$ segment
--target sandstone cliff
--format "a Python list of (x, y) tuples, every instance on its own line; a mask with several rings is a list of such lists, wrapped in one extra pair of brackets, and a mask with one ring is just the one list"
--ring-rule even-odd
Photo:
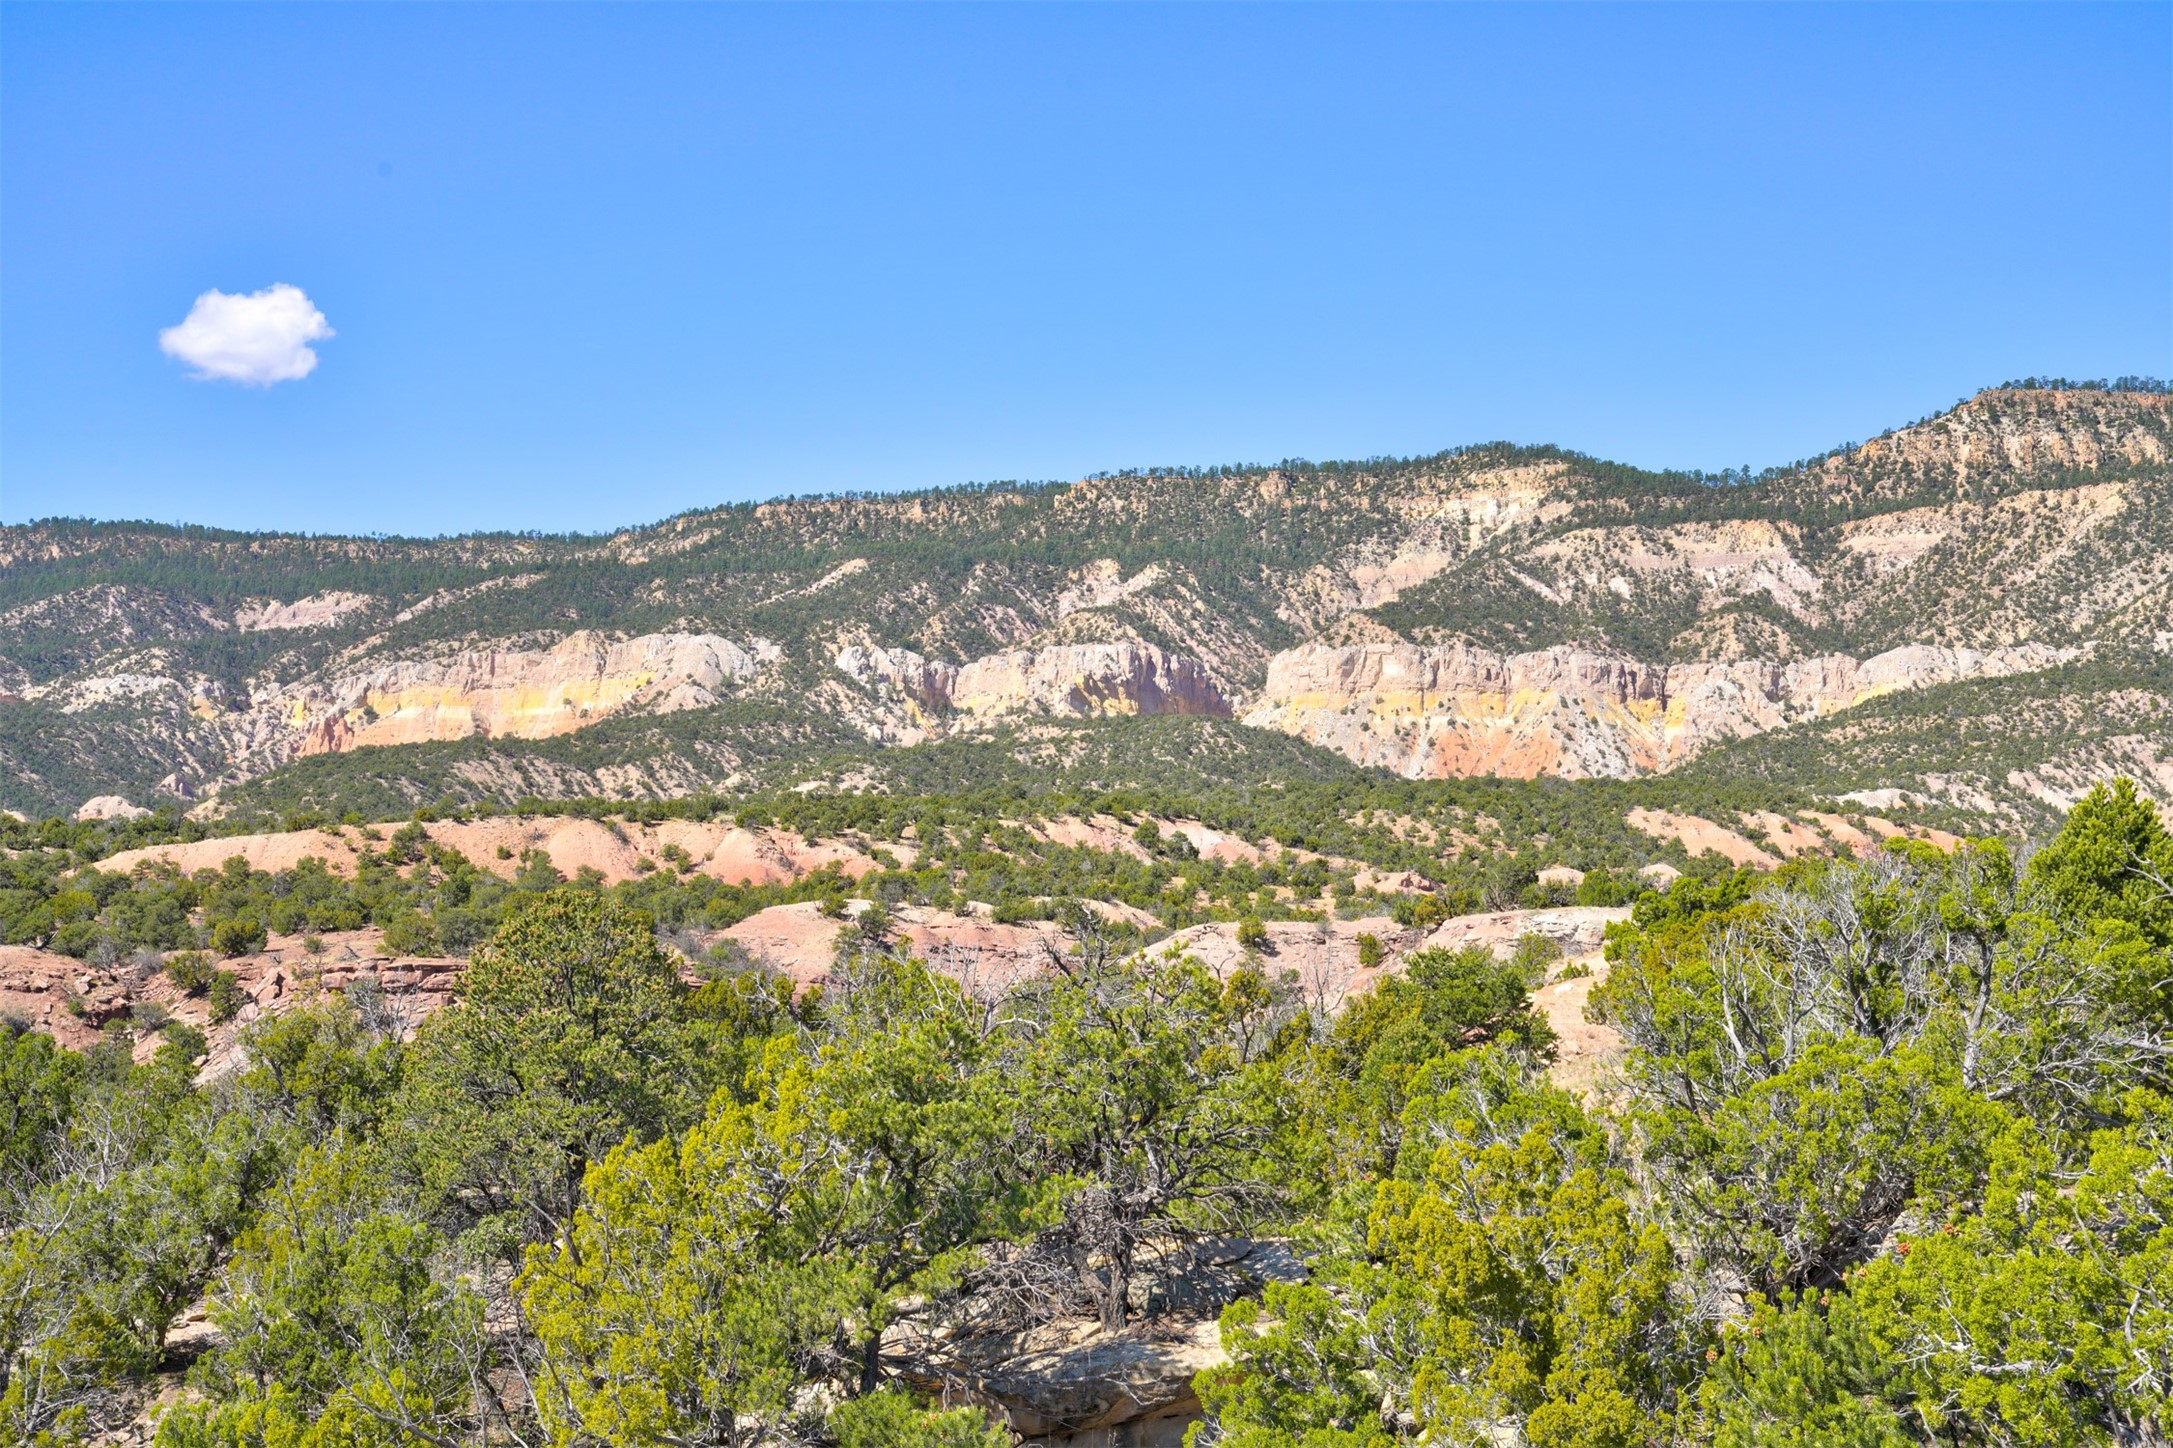
[(1232, 707), (1201, 662), (1139, 641), (1117, 641), (1011, 650), (955, 665), (907, 650), (848, 645), (833, 660), (838, 671), (900, 707), (910, 723), (925, 730), (940, 727), (942, 715), (959, 714), (987, 720), (1016, 716), (1105, 717), (1172, 714), (1230, 717)]
[(1755, 660), (1658, 665), (1571, 646), (1509, 656), (1468, 644), (1366, 643), (1304, 646), (1275, 657), (1261, 699), (1243, 716), (1246, 724), (1293, 733), (1365, 763), (1417, 778), (1491, 774), (1509, 776), (1626, 777), (1668, 769), (1715, 740), (1742, 737), (1843, 710), (1890, 691), (2044, 669), (2075, 654), (2037, 644), (1985, 652), (1914, 645), (1861, 660), (1845, 655), (1825, 655), (1785, 663)]
[(759, 638), (746, 645), (712, 635), (656, 634), (617, 643), (584, 630), (543, 651), (476, 650), (439, 660), (402, 661), (321, 685), (307, 685), (272, 701), (305, 727), (297, 752), (304, 755), (368, 746), (460, 739), (472, 736), (543, 738), (570, 732), (625, 707), (641, 706), (660, 712), (705, 707), (779, 657), (777, 646)]

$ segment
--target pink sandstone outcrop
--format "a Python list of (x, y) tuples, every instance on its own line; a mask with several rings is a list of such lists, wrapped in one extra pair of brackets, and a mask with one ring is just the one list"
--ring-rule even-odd
[(121, 795), (103, 795), (88, 799), (76, 810), (74, 818), (81, 822), (136, 819), (147, 816), (151, 811), (135, 805)]
[(1780, 864), (1780, 859), (1737, 832), (1705, 819), (1646, 808), (1637, 808), (1627, 812), (1626, 824), (1657, 839), (1678, 841), (1693, 856), (1712, 852), (1736, 865), (1770, 870)]
[(1464, 642), (1442, 645), (1374, 642), (1346, 645), (1308, 644), (1275, 656), (1261, 698), (1242, 717), (1247, 724), (1293, 734), (1365, 763), (1418, 779), (1489, 774), (1517, 777), (1630, 777), (1667, 770), (1709, 745), (1843, 710), (1888, 692), (2042, 669), (2077, 656), (2078, 651), (2031, 644), (1985, 651), (1914, 644), (1861, 660), (1838, 653), (1789, 662), (1746, 660), (1651, 665), (1621, 654), (1567, 646), (1507, 655)]
[[(1742, 822), (1755, 828), (1765, 839), (1763, 847), (1742, 833), (1701, 817), (1639, 807), (1626, 813), (1626, 824), (1657, 839), (1677, 841), (1693, 856), (1710, 851), (1736, 865), (1770, 870), (1785, 860), (1807, 855), (1846, 853), (1861, 856), (1875, 852), (1885, 840), (1900, 838), (1917, 839), (1949, 852), (1962, 843), (1959, 836), (1926, 826), (1904, 826), (1877, 816), (1865, 816), (1855, 823), (1830, 813), (1806, 810), (1797, 820), (1766, 810), (1745, 815)], [(1663, 865), (1647, 865), (1640, 873), (1669, 869)], [(1658, 888), (1666, 888), (1668, 881), (1659, 881)]]
[[(1608, 968), (1601, 954), (1607, 926), (1630, 918), (1629, 908), (1563, 907), (1551, 909), (1498, 911), (1453, 918), (1429, 933), (1403, 929), (1386, 917), (1316, 922), (1266, 922), (1266, 946), (1248, 949), (1237, 942), (1235, 924), (1224, 922), (1190, 927), (1149, 948), (1149, 954), (1177, 951), (1224, 975), (1249, 963), (1293, 988), (1304, 1006), (1330, 1011), (1403, 970), (1406, 957), (1420, 949), (1483, 947), (1505, 958), (1526, 935), (1538, 935), (1555, 943), (1562, 955), (1552, 980), (1534, 991), (1533, 1001), (1560, 1038), (1550, 1076), (1561, 1086), (1583, 1089), (1595, 1080), (1621, 1042), (1616, 1031), (1584, 1019), (1584, 1007), (1593, 986), (1606, 978)], [(1359, 939), (1370, 935), (1383, 949), (1378, 964), (1361, 964)]]
[[(938, 970), (979, 990), (1002, 990), (1046, 970), (1052, 958), (1060, 958), (1074, 942), (1052, 922), (1001, 923), (973, 914), (961, 915), (920, 906), (903, 906), (892, 916), (891, 939)], [(839, 938), (868, 907), (868, 901), (853, 900), (842, 918), (825, 917), (816, 901), (769, 907), (722, 931), (720, 937), (738, 945), (752, 961), (785, 975), (802, 989), (822, 981), (833, 967)]]
[[(585, 868), (597, 870), (609, 884), (658, 868), (674, 868), (667, 851), (685, 851), (685, 869), (730, 883), (779, 884), (828, 868), (855, 879), (881, 866), (868, 850), (843, 840), (808, 841), (781, 830), (749, 830), (728, 822), (665, 821), (651, 825), (568, 817), (507, 816), (474, 821), (438, 821), (425, 826), (431, 840), (463, 855), (478, 867), (511, 879), (531, 851), (540, 851), (569, 879)], [(380, 849), (396, 826), (370, 826), (370, 835), (355, 827), (222, 837), (120, 851), (98, 865), (104, 871), (126, 874), (147, 861), (167, 861), (185, 873), (218, 868), (237, 855), (257, 870), (290, 870), (304, 858), (321, 858), (334, 873), (352, 875), (361, 849)], [(894, 843), (882, 848), (901, 864), (911, 864), (915, 853), (910, 844)]]
[[(1571, 907), (1489, 912), (1452, 918), (1429, 933), (1402, 928), (1385, 916), (1345, 920), (1263, 922), (1267, 943), (1253, 950), (1239, 944), (1235, 922), (1215, 922), (1189, 927), (1146, 949), (1152, 956), (1171, 951), (1192, 956), (1221, 975), (1251, 961), (1272, 977), (1289, 979), (1307, 1002), (1330, 1010), (1402, 968), (1402, 957), (1417, 949), (1482, 946), (1504, 956), (1526, 935), (1541, 935), (1554, 942), (1568, 960), (1596, 958), (1608, 924), (1629, 919), (1629, 908)], [(1381, 962), (1369, 968), (1360, 962), (1360, 937), (1371, 936), (1384, 948)]]
[[(107, 1021), (130, 1019), (141, 1006), (150, 1005), (207, 1032), (210, 1070), (214, 1075), (235, 1063), (238, 1035), (249, 1023), (325, 992), (345, 992), (364, 976), (374, 976), (397, 1023), (406, 1030), (448, 1002), (464, 960), (393, 955), (383, 948), (382, 931), (375, 928), (323, 934), (320, 953), (305, 952), (300, 937), (273, 937), (264, 951), (218, 962), (237, 976), (246, 1001), (231, 1022), (212, 1023), (206, 998), (184, 994), (162, 973), (126, 962), (108, 966), (21, 946), (0, 946), (0, 1015), (23, 1020), (70, 1049), (83, 1049), (96, 1042)], [(157, 1038), (145, 1032), (136, 1043), (139, 1059), (156, 1050)]]

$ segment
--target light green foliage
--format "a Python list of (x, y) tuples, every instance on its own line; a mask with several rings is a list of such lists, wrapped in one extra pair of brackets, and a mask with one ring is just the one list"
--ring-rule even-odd
[(1495, 1042), (1513, 1042), (1543, 1058), (1551, 1056), (1556, 1035), (1532, 1005), (1529, 990), (1538, 982), (1530, 962), (1521, 955), (1504, 963), (1485, 947), (1474, 946), (1452, 951), (1441, 948), (1424, 949), (1405, 957), (1402, 981), (1386, 986), (1387, 994), (1375, 1010), (1392, 1005), (1403, 1026), (1421, 1031), (1430, 1053)]
[(399, 1044), (369, 1029), (345, 995), (328, 995), (302, 1006), (268, 1016), (248, 1026), (242, 1043), (251, 1070), (245, 1080), (312, 1134), (321, 1134), (341, 1125), (365, 1130), (382, 1115), (398, 1085), (402, 1053)]
[(1166, 953), (1122, 961), (1086, 955), (1050, 979), (1026, 985), (1014, 996), (1016, 1015), (1032, 1027), (1012, 1037), (1003, 1068), (1028, 1113), (1012, 1146), (1029, 1178), (1058, 1187), (1057, 1220), (1037, 1235), (1028, 1254), (1068, 1264), (1084, 1306), (1112, 1330), (1128, 1322), (1133, 1269), (1144, 1246), (1170, 1240), (1174, 1230), (1241, 1231), (1284, 1193), (1263, 1157), (1281, 1115), (1283, 1061), (1270, 1051), (1279, 1005), (1257, 971), (1239, 971), (1223, 982), (1195, 962)]
[(64, 1424), (69, 1408), (94, 1400), (100, 1387), (121, 1376), (145, 1373), (158, 1365), (172, 1324), (211, 1281), (292, 1147), (290, 1136), (236, 1088), (199, 1092), (188, 1086), (188, 1063), (163, 1055), (147, 1066), (119, 1068), (87, 1085), (73, 1101), (66, 1130), (54, 1148), (54, 1170), (7, 1202), (0, 1257), (0, 1426), (24, 1439)]
[[(366, 888), (444, 933), (502, 919), (449, 1007), (410, 1045), (373, 979), (251, 1020), (236, 1071), (196, 1084), (203, 1035), (169, 1023), (147, 1062), (125, 1020), (76, 1057), (19, 1028), (0, 1038), (0, 1442), (78, 1439), (175, 1362), (166, 1337), (180, 1312), (207, 1302), (221, 1333), (159, 1431), (165, 1448), (415, 1448), (426, 1445), (994, 1448), (1005, 1438), (977, 1409), (936, 1410), (905, 1390), (942, 1378), (929, 1354), (1066, 1317), (1131, 1337), (1164, 1333), (1161, 1255), (1203, 1236), (1284, 1235), (1305, 1252), (1308, 1270), (1224, 1311), (1228, 1364), (1201, 1375), (1199, 1448), (1824, 1448), (2109, 1448), (2164, 1440), (2173, 1372), (2173, 1145), (2161, 827), (2132, 793), (2102, 790), (2025, 870), (2003, 844), (1892, 845), (1866, 861), (1794, 863), (1768, 877), (1714, 867), (1637, 899), (1592, 1002), (1625, 1039), (1618, 1075), (1581, 1100), (1544, 1083), (1553, 1037), (1531, 1000), (1554, 952), (1418, 951), (1331, 1016), (1263, 950), (1222, 976), (1096, 922), (1069, 900), (1140, 892), (1170, 913), (1265, 921), (1324, 897), (1368, 911), (1386, 904), (1319, 860), (1230, 867), (1186, 857), (1160, 832), (1148, 858), (1049, 845), (999, 804), (858, 798), (776, 800), (774, 822), (915, 841), (917, 867), (804, 882), (806, 900), (957, 903), (965, 885), (1018, 916), (1061, 914), (1080, 947), (1026, 982), (969, 988), (897, 950), (887, 930), (850, 930), (828, 981), (802, 992), (731, 952), (710, 953), (693, 989), (655, 931), (701, 954), (694, 930), (778, 898), (673, 867), (625, 883), (421, 899), (450, 881), (419, 821), (393, 832)], [(81, 868), (113, 832), (0, 824), (23, 850), (0, 861), (0, 912), (84, 951), (180, 922), (193, 937), (220, 922), (347, 908), (349, 885), (310, 872), (113, 876)], [(1247, 803), (1293, 849), (1367, 835), (1425, 798), (1396, 786), (1309, 823), (1292, 798)], [(1528, 887), (1535, 852), (1507, 852), (1409, 908), (1445, 909)], [(1110, 796), (1108, 814), (1178, 817), (1163, 801)]]
[(2074, 807), (2058, 837), (2032, 860), (2031, 872), (2064, 912), (2083, 920), (2121, 920), (2135, 926), (2157, 945), (2173, 944), (2173, 839), (2149, 802), (2139, 795), (2132, 781), (2124, 779), (2096, 788)]
[(2014, 1108), (2028, 1111), (2057, 1130), (2081, 1130), (2158, 1052), (2148, 1025), (2126, 1012), (2101, 933), (2051, 913), (2022, 886), (2003, 847), (1986, 843), (1945, 856), (1924, 846), (1891, 849), (1872, 861), (1814, 868), (1754, 898), (1684, 883), (1637, 906), (1636, 929), (1611, 943), (1614, 974), (1591, 998), (1594, 1015), (1620, 1028), (1634, 1048), (1625, 1067), (1649, 1163), (1687, 1241), (1762, 1288), (1827, 1284), (1870, 1252), (1914, 1196), (1967, 1197), (1977, 1190), (1984, 1144)]
[(1628, 904), (1640, 894), (1635, 879), (1603, 867), (1588, 872), (1578, 886), (1575, 895), (1575, 903), (1580, 906), (1597, 907), (1613, 907)]
[(2134, 1124), (2098, 1134), (2084, 1170), (2071, 1184), (2049, 1143), (2027, 1123), (2016, 1123), (1994, 1147), (1986, 1192), (1977, 1210), (1901, 1234), (1890, 1250), (1851, 1273), (1845, 1288), (1762, 1307), (1726, 1334), (1702, 1398), (1721, 1448), (1826, 1443), (1885, 1445), (1934, 1441), (2035, 1448), (2108, 1443), (2164, 1419), (2173, 1350), (2173, 1111), (2163, 1098), (2141, 1093), (2128, 1103)]
[(867, 1395), (841, 1404), (830, 1413), (829, 1430), (836, 1437), (837, 1448), (1009, 1448), (1012, 1435), (990, 1422), (986, 1414), (969, 1408), (939, 1411), (928, 1409), (901, 1392), (887, 1391)]
[(268, 1193), (256, 1224), (242, 1236), (212, 1300), (221, 1344), (191, 1372), (206, 1401), (183, 1404), (161, 1422), (158, 1442), (165, 1448), (261, 1443), (289, 1448), (355, 1448), (414, 1444), (460, 1423), (471, 1407), (472, 1372), (482, 1360), (481, 1302), (460, 1283), (441, 1280), (442, 1243), (429, 1226), (385, 1201), (386, 1164), (368, 1149), (350, 1147), (305, 1150), (285, 1182)]
[[(1975, 1153), (1969, 1099), (1916, 1053), (1882, 1057), (1860, 1040), (1815, 1043), (1784, 1069), (1749, 1086), (1700, 1119), (1687, 1113), (1658, 1114), (1651, 1119), (1651, 1149), (1672, 1210), (1693, 1226), (1684, 1230), (1716, 1260), (1744, 1273), (1762, 1289), (1832, 1282), (1851, 1264), (1865, 1259), (1913, 1195), (1946, 1170), (1969, 1172)], [(1938, 1159), (1959, 1151), (1959, 1164)]]
[(1684, 1375), (1685, 1344), (1670, 1317), (1673, 1251), (1659, 1226), (1639, 1219), (1630, 1180), (1602, 1131), (1569, 1097), (1534, 1083), (1497, 1050), (1428, 1072), (1426, 1093), (1412, 1099), (1397, 1176), (1375, 1188), (1362, 1235), (1321, 1259), (1314, 1283), (1269, 1287), (1263, 1303), (1242, 1302), (1225, 1311), (1223, 1327), (1233, 1364), (1201, 1375), (1203, 1398), (1228, 1442), (1239, 1445), (1357, 1445), (1398, 1441), (1481, 1442), (1500, 1425), (1538, 1448), (1641, 1444), (1663, 1430)]
[(1009, 1145), (1017, 1130), (1016, 1088), (1002, 1077), (996, 1043), (987, 1034), (985, 1013), (952, 981), (918, 961), (878, 955), (859, 959), (835, 976), (822, 1004), (822, 1026), (808, 1084), (813, 1133), (831, 1144), (839, 1170), (821, 1207), (837, 1244), (861, 1262), (853, 1280), (858, 1299), (852, 1306), (860, 1392), (874, 1391), (884, 1380), (879, 1340), (903, 1300), (924, 1300), (956, 1284), (983, 1244), (1017, 1234), (1027, 1220), (1027, 1194)]
[(210, 956), (200, 951), (179, 951), (168, 957), (164, 966), (166, 974), (178, 989), (191, 996), (201, 995), (212, 985), (216, 971)]
[(827, 1208), (846, 1184), (819, 1128), (809, 1063), (789, 1041), (772, 1045), (762, 1092), (751, 1106), (720, 1096), (708, 1117), (679, 1140), (619, 1146), (589, 1169), (586, 1194), (561, 1245), (531, 1247), (519, 1288), (545, 1356), (538, 1408), (553, 1442), (622, 1445), (693, 1442), (740, 1448), (790, 1417), (805, 1354), (834, 1335), (855, 1293), (855, 1264), (834, 1237)]
[(1887, 1400), (1898, 1372), (1865, 1322), (1863, 1311), (1849, 1294), (1785, 1295), (1780, 1304), (1756, 1303), (1748, 1322), (1734, 1326), (1708, 1355), (1715, 1363), (1702, 1387), (1701, 1406), (1708, 1420), (1713, 1448), (1911, 1448), (1920, 1440), (1908, 1433), (1903, 1415)]
[(1453, 1053), (1494, 1043), (1547, 1060), (1557, 1036), (1531, 1003), (1529, 971), (1515, 962), (1503, 962), (1484, 946), (1452, 951), (1436, 948), (1416, 952), (1404, 960), (1404, 973), (1381, 980), (1374, 989), (1350, 1002), (1332, 1025), (1324, 1049), (1306, 1067), (1314, 1079), (1300, 1102), (1306, 1107), (1307, 1154), (1321, 1180), (1347, 1180), (1388, 1171), (1402, 1137), (1405, 1108), (1423, 1071), (1434, 1061)]
[(211, 946), (219, 954), (229, 958), (251, 954), (263, 950), (267, 942), (267, 932), (263, 922), (252, 917), (239, 917), (216, 921), (211, 932)]
[(1903, 1236), (1892, 1252), (1863, 1270), (1852, 1288), (1895, 1370), (1890, 1396), (1910, 1407), (1928, 1429), (1966, 1441), (2021, 1445), (2097, 1443), (2109, 1427), (2163, 1421), (2173, 1374), (2173, 1103), (2143, 1092), (2128, 1102), (2133, 1124), (2097, 1133), (2080, 1178), (2071, 1186), (2052, 1145), (2024, 1126), (2000, 1142), (1981, 1209), (1971, 1216)]

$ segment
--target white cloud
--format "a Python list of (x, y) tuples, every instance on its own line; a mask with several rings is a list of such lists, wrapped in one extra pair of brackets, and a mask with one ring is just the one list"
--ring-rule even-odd
[(160, 350), (189, 364), (198, 378), (264, 386), (305, 377), (317, 366), (317, 355), (308, 344), (335, 336), (324, 316), (301, 289), (281, 283), (247, 295), (208, 290), (198, 297), (184, 321), (159, 333)]

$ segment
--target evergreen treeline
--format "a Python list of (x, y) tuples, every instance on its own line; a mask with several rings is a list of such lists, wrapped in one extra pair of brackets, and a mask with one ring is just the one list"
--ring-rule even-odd
[(455, 1001), (408, 1038), (383, 995), (363, 986), (251, 1026), (237, 1071), (199, 1083), (185, 1031), (136, 1062), (122, 1034), (78, 1057), (32, 1031), (0, 1031), (0, 1438), (71, 1443), (132, 1412), (196, 1303), (216, 1328), (156, 1429), (169, 1448), (502, 1444), (993, 1448), (1007, 1437), (970, 1402), (937, 1406), (927, 1344), (1060, 1319), (1152, 1332), (1142, 1275), (1174, 1245), (1204, 1237), (1283, 1237), (1308, 1269), (1223, 1312), (1227, 1364), (1202, 1373), (1195, 1448), (1395, 1448), (1399, 1445), (2102, 1445), (2163, 1442), (2173, 1361), (2173, 837), (2127, 783), (2095, 791), (2026, 864), (1994, 842), (1687, 880), (1638, 901), (1591, 1008), (1627, 1042), (1613, 1086), (1581, 1097), (1547, 1083), (1554, 1034), (1530, 1003), (1534, 958), (1430, 951), (1332, 1016), (1296, 998), (1266, 957), (1220, 980), (1186, 960), (1116, 948), (1081, 922), (1081, 950), (1011, 991), (969, 990), (891, 948), (880, 917), (852, 933), (826, 987), (797, 997), (759, 972), (712, 965), (694, 985), (641, 908), (596, 890), (536, 889), (476, 949)]

